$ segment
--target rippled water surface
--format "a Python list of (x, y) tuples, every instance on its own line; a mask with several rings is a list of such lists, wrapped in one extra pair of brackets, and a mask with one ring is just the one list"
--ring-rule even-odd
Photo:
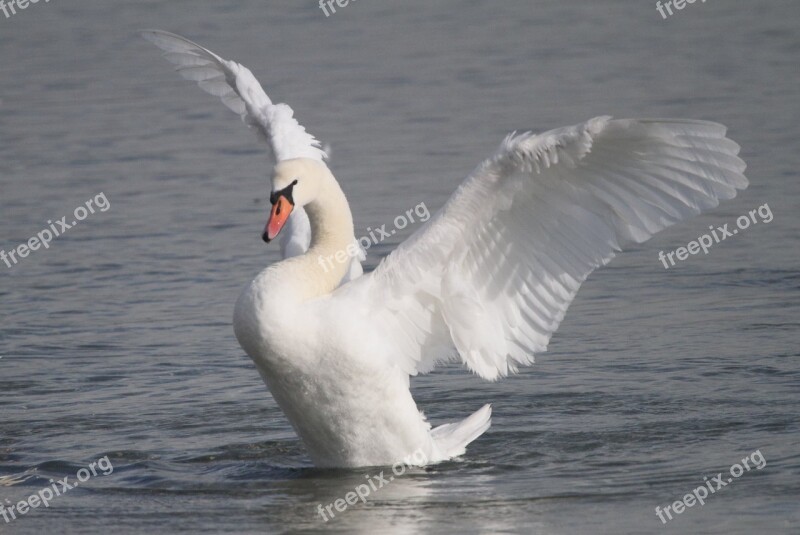
[[(343, 533), (797, 533), (800, 528), (800, 417), (798, 218), (800, 4), (792, 0), (695, 3), (663, 21), (651, 1), (359, 1), (326, 18), (314, 1), (82, 1), (33, 4), (0, 22), (0, 248), (10, 250), (102, 191), (110, 203), (43, 249), (0, 271), (0, 501), (6, 508), (107, 455), (114, 472), (96, 476), (9, 523), (0, 518), (0, 533), (263, 533), (332, 531)], [(233, 336), (230, 314), (241, 287), (278, 255), (258, 239), (266, 216), (268, 160), (255, 140), (223, 106), (174, 74), (152, 46), (134, 35), (143, 26), (176, 31), (252, 68), (274, 99), (290, 102), (303, 124), (333, 148), (332, 165), (351, 201), (358, 231), (381, 225), (422, 201), (433, 210), (441, 206), (463, 177), (512, 130), (543, 130), (600, 115), (694, 117), (726, 123), (749, 165), (750, 189), (710, 214), (682, 223), (615, 260), (585, 283), (563, 324), (534, 367), (500, 383), (484, 383), (454, 365), (413, 381), (417, 402), (434, 424), (461, 418), (487, 402), (494, 403), (493, 427), (461, 459), (406, 474), (325, 524), (316, 507), (335, 501), (380, 470), (317, 471)], [(666, 271), (656, 257), (766, 203), (775, 216)], [(767, 461), (663, 526), (653, 510), (670, 504), (758, 449)], [(370, 249), (369, 269), (409, 233), (403, 232)]]

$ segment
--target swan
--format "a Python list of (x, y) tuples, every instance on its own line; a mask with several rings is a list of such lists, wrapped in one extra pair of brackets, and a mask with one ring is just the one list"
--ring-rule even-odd
[(245, 288), (236, 302), (233, 321), (235, 334), (317, 466), (350, 468), (404, 463), (426, 465), (457, 457), (491, 425), (491, 406), (487, 404), (463, 420), (432, 428), (410, 394), (410, 377), (430, 372), (440, 362), (458, 360), (480, 377), (492, 381), (516, 372), (520, 366), (533, 364), (534, 354), (544, 351), (583, 281), (593, 270), (608, 263), (627, 244), (642, 243), (658, 231), (714, 207), (748, 186), (737, 143), (727, 138), (725, 126), (707, 121), (594, 118), (584, 123), (540, 133), (512, 133), (460, 185), (443, 207), (368, 274), (363, 274), (358, 258), (324, 267), (319, 260), (349, 249), (355, 240), (351, 209), (316, 139), (298, 123), (289, 105), (272, 103), (250, 70), (182, 37), (155, 29), (141, 34), (160, 48), (181, 75), (220, 98), (266, 141), (276, 162), (271, 179), (271, 210), (262, 236), (267, 243), (284, 233), (284, 259), (264, 269)]

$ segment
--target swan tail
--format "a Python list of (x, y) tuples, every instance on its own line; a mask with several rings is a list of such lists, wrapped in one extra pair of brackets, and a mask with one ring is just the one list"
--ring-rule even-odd
[(431, 435), (439, 448), (448, 458), (459, 456), (464, 454), (466, 450), (466, 446), (483, 434), (491, 426), (491, 405), (487, 404), (474, 413), (460, 422), (444, 424), (432, 430)]

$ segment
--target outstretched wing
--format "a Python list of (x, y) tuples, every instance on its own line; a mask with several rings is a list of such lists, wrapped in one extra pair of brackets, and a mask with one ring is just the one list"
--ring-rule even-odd
[(302, 157), (321, 161), (327, 157), (318, 141), (297, 122), (291, 107), (283, 103), (273, 104), (257, 80), (249, 69), (233, 61), (226, 60), (205, 48), (181, 36), (158, 30), (143, 30), (141, 35), (164, 51), (163, 57), (175, 66), (178, 73), (186, 79), (197, 82), (199, 87), (211, 94), (219, 97), (228, 108), (240, 115), (245, 123), (256, 130), (268, 143), (276, 161)]
[(364, 314), (385, 340), (394, 361), (410, 374), (429, 372), (438, 361), (459, 356), (469, 368), (484, 378), (493, 379), (515, 372), (518, 365), (533, 363), (533, 354), (544, 351), (581, 284), (594, 269), (609, 262), (625, 243), (644, 241), (657, 232), (681, 220), (714, 207), (747, 186), (744, 162), (737, 157), (739, 146), (725, 137), (726, 127), (715, 123), (683, 120), (615, 120), (602, 116), (580, 125), (558, 129), (540, 135), (526, 134), (508, 136), (495, 156), (484, 162), (464, 181), (440, 211), (369, 274), (337, 290), (343, 305)]

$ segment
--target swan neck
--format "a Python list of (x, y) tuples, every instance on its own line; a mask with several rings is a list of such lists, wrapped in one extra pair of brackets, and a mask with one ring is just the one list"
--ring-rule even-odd
[(355, 243), (352, 215), (347, 201), (343, 192), (332, 174), (327, 173), (329, 179), (322, 182), (319, 194), (315, 200), (305, 206), (309, 219), (311, 230), (311, 243), (308, 251), (300, 257), (304, 263), (308, 278), (315, 283), (306, 285), (307, 290), (305, 298), (312, 298), (331, 293), (338, 285), (349, 269)]

